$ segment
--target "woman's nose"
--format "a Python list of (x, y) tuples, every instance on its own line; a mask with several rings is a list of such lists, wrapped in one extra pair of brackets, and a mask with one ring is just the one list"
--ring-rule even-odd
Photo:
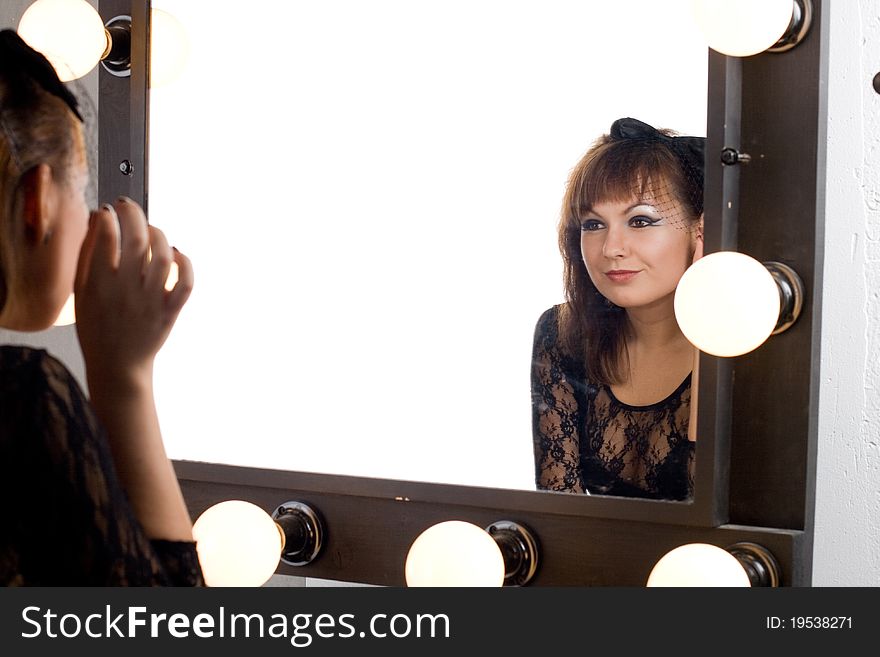
[(621, 231), (612, 228), (607, 231), (605, 240), (603, 246), (603, 255), (608, 258), (616, 258), (623, 257), (626, 253), (627, 246), (625, 237)]

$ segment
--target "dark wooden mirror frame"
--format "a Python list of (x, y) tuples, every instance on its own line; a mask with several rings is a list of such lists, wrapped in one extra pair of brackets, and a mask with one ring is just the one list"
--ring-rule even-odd
[[(782, 586), (809, 586), (811, 579), (819, 368), (825, 124), (826, 118), (827, 26), (822, 0), (814, 0), (813, 25), (804, 42), (788, 52), (738, 59), (709, 52), (706, 200), (706, 252), (737, 249), (762, 261), (777, 260), (794, 268), (804, 281), (806, 296), (800, 319), (785, 333), (775, 336), (753, 353), (727, 360), (701, 354), (695, 496), (693, 502), (664, 502), (460, 486), (283, 471), (181, 461), (174, 464), (193, 518), (215, 503), (229, 499), (246, 499), (269, 511), (289, 499), (307, 502), (323, 515), (327, 530), (326, 545), (317, 559), (305, 567), (279, 566), (278, 573), (391, 586), (404, 586), (404, 560), (416, 535), (438, 521), (461, 518), (484, 527), (498, 520), (514, 520), (532, 529), (540, 544), (540, 564), (531, 585), (594, 585), (643, 586), (654, 563), (669, 550), (684, 543), (705, 542), (724, 547), (743, 540), (766, 546), (780, 563)], [(122, 78), (99, 71), (99, 193), (101, 201), (124, 194), (148, 206), (148, 89), (149, 0), (99, 0), (99, 11), (105, 21), (120, 14), (132, 16), (132, 75)], [(720, 152), (733, 147), (752, 156), (749, 164), (722, 165)], [(119, 165), (126, 160), (132, 164), (127, 175)]]

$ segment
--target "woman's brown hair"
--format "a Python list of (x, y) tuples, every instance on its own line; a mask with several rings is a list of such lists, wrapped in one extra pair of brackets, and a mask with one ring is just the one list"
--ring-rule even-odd
[(16, 236), (24, 234), (18, 224), (22, 219), (22, 182), (28, 172), (41, 163), (51, 166), (55, 182), (66, 182), (68, 173), (76, 157), (85, 157), (82, 130), (75, 100), (61, 85), (45, 58), (28, 48), (12, 30), (3, 30), (0, 34), (0, 66), (0, 310), (5, 306), (20, 251)]
[[(571, 171), (566, 188), (558, 230), (558, 242), (563, 261), (564, 288), (566, 303), (561, 307), (558, 322), (560, 345), (567, 354), (584, 362), (589, 380), (610, 385), (624, 380), (623, 367), (626, 361), (626, 334), (628, 322), (625, 310), (613, 304), (599, 293), (589, 276), (581, 254), (581, 227), (584, 216), (596, 203), (624, 201), (663, 189), (685, 208), (689, 226), (698, 223), (703, 209), (702, 142), (693, 137), (676, 137), (672, 131), (655, 129), (633, 119), (623, 119), (612, 125), (612, 132), (599, 138)], [(641, 133), (621, 135), (618, 126), (622, 120), (636, 125)]]

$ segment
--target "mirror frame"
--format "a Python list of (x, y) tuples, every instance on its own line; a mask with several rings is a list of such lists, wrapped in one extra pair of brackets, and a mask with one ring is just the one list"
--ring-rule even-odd
[[(814, 0), (813, 26), (803, 43), (785, 53), (732, 58), (710, 51), (707, 109), (706, 252), (737, 249), (763, 261), (776, 259), (794, 268), (804, 280), (806, 296), (801, 316), (792, 328), (746, 356), (725, 360), (701, 353), (697, 435), (713, 437), (697, 441), (694, 499), (685, 503), (450, 485), (285, 471), (186, 461), (174, 462), (193, 519), (212, 504), (228, 499), (246, 499), (270, 511), (290, 499), (309, 503), (323, 515), (328, 533), (325, 549), (312, 564), (296, 567), (280, 564), (277, 573), (401, 587), (406, 550), (421, 531), (436, 522), (456, 518), (486, 526), (500, 520), (514, 520), (531, 528), (541, 545), (538, 571), (530, 585), (594, 585), (643, 586), (654, 563), (667, 551), (685, 542), (709, 542), (723, 547), (739, 541), (757, 542), (770, 550), (781, 564), (781, 585), (801, 586), (810, 584), (818, 401), (825, 126), (826, 116), (827, 24), (822, 0)], [(104, 20), (123, 13), (132, 16), (132, 76), (121, 78), (99, 71), (99, 199), (125, 194), (148, 207), (149, 29), (150, 0), (99, 0), (98, 10)], [(728, 146), (752, 155), (749, 165), (722, 165), (719, 152)], [(123, 159), (134, 163), (130, 176), (119, 171)]]

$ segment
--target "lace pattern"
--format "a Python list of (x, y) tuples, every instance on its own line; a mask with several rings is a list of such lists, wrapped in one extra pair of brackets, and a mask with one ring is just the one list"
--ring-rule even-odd
[(584, 363), (561, 352), (557, 342), (559, 306), (544, 312), (536, 325), (531, 376), (533, 435), (537, 489), (656, 499), (684, 500), (692, 496), (694, 447), (688, 436), (691, 390), (690, 374), (667, 399), (648, 406), (629, 406), (617, 400), (608, 386), (587, 381)]
[(0, 349), (0, 498), (3, 502), (4, 521), (0, 527), (0, 584), (31, 586), (168, 586), (204, 584), (194, 543), (148, 539), (132, 511), (115, 473), (105, 435), (81, 388), (66, 368), (44, 350), (4, 345)]

